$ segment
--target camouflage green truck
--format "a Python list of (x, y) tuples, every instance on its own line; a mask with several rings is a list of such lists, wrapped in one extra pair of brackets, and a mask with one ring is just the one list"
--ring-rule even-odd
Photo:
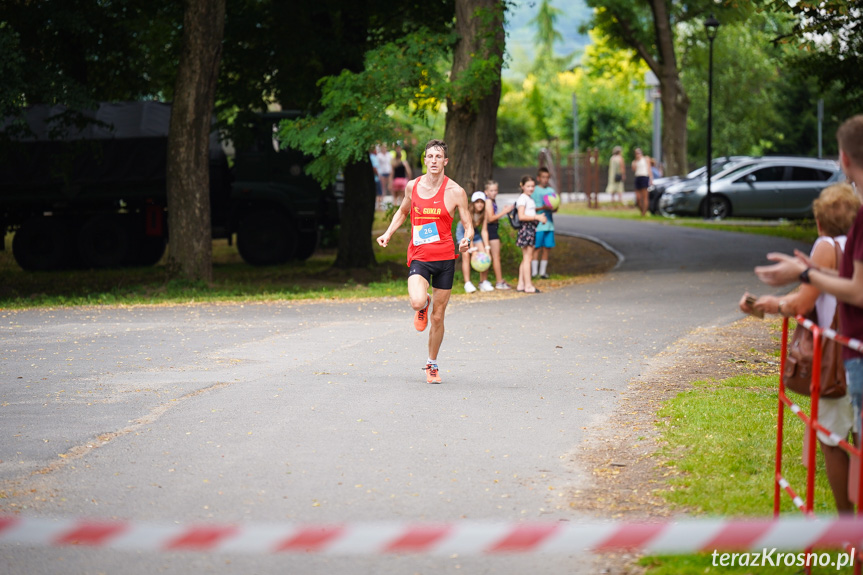
[[(34, 106), (25, 111), (26, 129), (7, 120), (0, 128), (5, 133), (0, 151), (0, 228), (6, 234), (13, 231), (12, 251), (16, 260), (24, 270), (43, 270), (153, 265), (163, 257), (168, 241), (166, 178), (168, 133), (171, 105), (152, 101), (102, 104), (97, 110), (85, 114), (89, 121), (75, 125), (66, 124), (64, 107)], [(245, 262), (255, 265), (271, 265), (311, 256), (318, 244), (321, 231), (338, 224), (339, 204), (334, 187), (323, 188), (303, 171), (310, 158), (292, 149), (281, 150), (274, 137), (274, 128), (281, 119), (297, 117), (297, 112), (274, 112), (258, 115), (242, 144), (235, 147), (232, 164), (215, 132), (210, 141), (210, 195), (212, 238), (236, 239), (238, 251)]]

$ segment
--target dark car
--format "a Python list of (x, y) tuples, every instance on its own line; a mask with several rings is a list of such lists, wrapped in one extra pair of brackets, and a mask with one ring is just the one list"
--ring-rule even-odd
[[(812, 217), (812, 203), (824, 187), (844, 179), (837, 161), (811, 158), (779, 157), (760, 157), (739, 163), (711, 177), (711, 216), (720, 219), (732, 216), (799, 219)], [(669, 187), (660, 201), (660, 211), (665, 214), (697, 216), (703, 214), (707, 186), (703, 181), (694, 187)]]

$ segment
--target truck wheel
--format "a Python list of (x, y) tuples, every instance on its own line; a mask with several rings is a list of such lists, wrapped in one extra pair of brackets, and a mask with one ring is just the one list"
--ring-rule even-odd
[(163, 256), (166, 250), (166, 240), (162, 237), (142, 236), (134, 251), (130, 256), (130, 265), (137, 266), (152, 266), (158, 263)]
[(294, 259), (301, 261), (304, 261), (313, 255), (319, 243), (319, 234), (316, 230), (315, 232), (306, 232), (299, 234), (297, 248), (294, 254)]
[(239, 225), (238, 230), (237, 248), (243, 260), (250, 264), (261, 266), (278, 264), (287, 262), (293, 257), (297, 247), (297, 235), (291, 220), (282, 214), (262, 211), (251, 213), (244, 218)]
[(131, 222), (125, 221), (129, 219), (117, 214), (100, 214), (92, 217), (85, 222), (78, 234), (77, 246), (83, 265), (88, 268), (118, 267), (126, 262), (130, 252), (130, 243), (129, 231)]
[(12, 245), (13, 255), (22, 269), (30, 271), (42, 271), (62, 269), (71, 266), (73, 257), (69, 249), (68, 229), (64, 222), (58, 217), (37, 217), (24, 222), (14, 235)]

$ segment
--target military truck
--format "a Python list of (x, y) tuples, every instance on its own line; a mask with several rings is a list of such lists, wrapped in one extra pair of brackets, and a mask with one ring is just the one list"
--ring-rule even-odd
[[(0, 196), (0, 231), (13, 232), (12, 251), (17, 262), (24, 270), (44, 270), (153, 265), (161, 259), (168, 243), (166, 176), (168, 131), (171, 111), (170, 104), (149, 101), (101, 104), (95, 111), (83, 113), (87, 121), (68, 123), (70, 115), (64, 107), (34, 106), (25, 111), (26, 127), (8, 120), (0, 126)], [(274, 112), (257, 115), (241, 144), (224, 146), (215, 132), (211, 136), (209, 162), (212, 238), (236, 239), (238, 251), (245, 262), (255, 265), (270, 265), (309, 257), (317, 247), (321, 231), (338, 224), (339, 206), (334, 187), (323, 188), (303, 171), (310, 158), (295, 150), (279, 148), (274, 129), (280, 120), (299, 116), (298, 112)], [(231, 159), (225, 149), (234, 149)]]

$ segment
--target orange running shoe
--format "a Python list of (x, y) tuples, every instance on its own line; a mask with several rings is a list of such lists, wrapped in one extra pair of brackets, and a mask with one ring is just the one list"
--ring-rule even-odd
[(417, 311), (415, 315), (414, 322), (414, 326), (416, 330), (421, 332), (425, 330), (428, 324), (428, 314), (430, 303), (430, 296), (427, 296), (427, 305), (422, 309)]
[(439, 375), (439, 369), (436, 363), (428, 363), (423, 369), (427, 371), (427, 383), (432, 384), (437, 384), (441, 383), (441, 379)]

